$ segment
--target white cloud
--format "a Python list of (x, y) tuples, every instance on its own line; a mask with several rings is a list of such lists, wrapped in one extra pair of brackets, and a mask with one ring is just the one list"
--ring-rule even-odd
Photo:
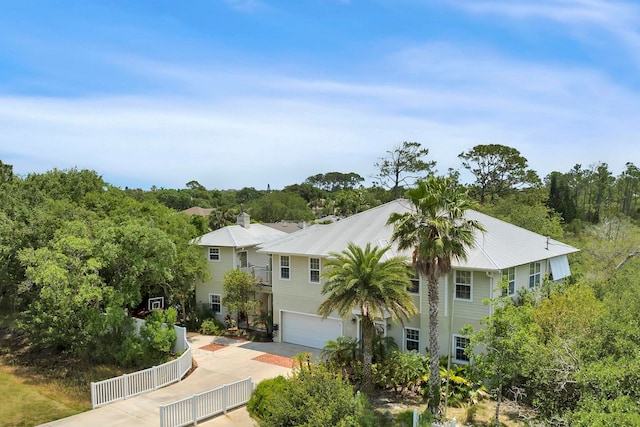
[(640, 97), (593, 70), (518, 61), (482, 47), (464, 47), (440, 43), (411, 46), (387, 57), (389, 69), (395, 69), (395, 80), (380, 69), (381, 77), (367, 76), (371, 83), (293, 76), (263, 67), (225, 68), (219, 65), (203, 65), (190, 68), (145, 61), (127, 62), (132, 67), (182, 96), (168, 95), (64, 99), (16, 97), (0, 97), (0, 156), (19, 173), (37, 172), (52, 168), (80, 167), (94, 169), (115, 185), (181, 187), (194, 178), (209, 188), (240, 188), (246, 186), (278, 188), (303, 181), (307, 176), (331, 171), (354, 172), (370, 177), (375, 160), (403, 140), (419, 141), (428, 148), (440, 172), (460, 167), (458, 154), (478, 144), (497, 143), (516, 147), (542, 176), (553, 170), (567, 171), (576, 163), (587, 165), (602, 159), (618, 172), (638, 149), (640, 126), (634, 114), (640, 110)]

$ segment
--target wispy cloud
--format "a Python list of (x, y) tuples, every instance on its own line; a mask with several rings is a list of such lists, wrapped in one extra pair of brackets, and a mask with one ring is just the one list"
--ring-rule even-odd
[(599, 44), (603, 43), (597, 36), (589, 37), (588, 29), (596, 29), (604, 31), (625, 45), (627, 53), (632, 57), (636, 64), (640, 67), (640, 6), (637, 2), (608, 0), (514, 0), (506, 1), (484, 0), (458, 0), (452, 4), (471, 13), (498, 15), (514, 19), (542, 19), (565, 25), (570, 29), (583, 28), (588, 32), (579, 32), (581, 38)]
[(416, 140), (428, 147), (439, 171), (461, 167), (457, 155), (477, 144), (498, 143), (518, 148), (542, 176), (553, 170), (567, 171), (576, 163), (609, 162), (614, 170), (621, 169), (639, 142), (640, 128), (634, 113), (640, 110), (640, 97), (593, 70), (531, 63), (511, 59), (486, 49), (438, 43), (408, 47), (386, 58), (399, 75), (394, 79), (369, 77), (370, 83), (287, 74), (274, 67), (268, 73), (257, 67), (225, 67), (218, 65), (179, 66), (153, 61), (134, 61), (148, 77), (173, 89), (153, 96), (103, 97), (68, 99), (13, 97), (0, 98), (0, 142), (5, 162), (15, 165), (18, 173), (34, 172), (21, 165), (41, 164), (42, 168), (84, 166), (98, 171), (116, 185), (132, 185), (133, 177), (141, 175), (152, 177), (144, 185), (179, 187), (192, 178), (211, 188), (228, 188), (248, 186), (280, 188), (317, 173), (335, 170), (371, 176), (375, 160), (400, 141)]

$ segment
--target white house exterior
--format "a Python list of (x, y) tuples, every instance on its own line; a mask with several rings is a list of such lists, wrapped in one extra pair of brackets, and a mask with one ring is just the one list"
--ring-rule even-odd
[[(399, 253), (391, 241), (393, 227), (386, 224), (391, 213), (412, 211), (410, 201), (400, 199), (326, 225), (315, 225), (275, 239), (263, 238), (256, 251), (254, 245), (251, 254), (260, 257), (260, 265), (272, 266), (270, 303), (273, 314), (273, 322), (279, 326), (273, 340), (322, 348), (328, 340), (342, 335), (359, 338), (359, 325), (358, 312), (344, 319), (335, 314), (323, 320), (317, 313), (318, 306), (326, 298), (321, 293), (323, 267), (331, 252), (342, 252), (351, 241), (362, 248), (368, 243), (380, 247), (392, 246), (387, 256), (402, 255), (410, 256), (410, 251)], [(465, 261), (453, 261), (453, 272), (440, 280), (440, 349), (445, 354), (451, 349), (454, 360), (463, 362), (465, 358), (463, 351), (468, 341), (458, 331), (467, 324), (479, 325), (479, 320), (490, 313), (490, 308), (482, 301), (492, 297), (503, 276), (509, 279), (509, 292), (514, 295), (519, 289), (536, 287), (547, 274), (556, 281), (571, 275), (567, 255), (576, 252), (576, 248), (475, 211), (466, 211), (466, 217), (479, 221), (486, 231), (476, 233), (476, 246), (471, 248)], [(385, 318), (378, 319), (378, 330), (393, 337), (402, 349), (425, 352), (428, 342), (428, 305), (426, 289), (421, 280), (414, 280), (412, 292), (419, 314), (403, 324), (393, 324)], [(226, 268), (237, 268), (237, 252), (243, 245), (229, 244), (230, 257), (236, 261), (213, 265), (214, 280), (219, 280)], [(199, 288), (197, 292), (199, 302), (208, 298), (212, 288), (208, 284), (206, 289)], [(208, 249), (211, 239), (204, 238), (198, 243)]]

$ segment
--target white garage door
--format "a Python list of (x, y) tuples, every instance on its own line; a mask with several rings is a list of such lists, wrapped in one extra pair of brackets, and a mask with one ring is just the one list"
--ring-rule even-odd
[(328, 318), (324, 319), (318, 316), (282, 311), (282, 324), (281, 326), (282, 340), (284, 342), (302, 345), (315, 348), (323, 348), (328, 340), (334, 340), (342, 334), (342, 320)]

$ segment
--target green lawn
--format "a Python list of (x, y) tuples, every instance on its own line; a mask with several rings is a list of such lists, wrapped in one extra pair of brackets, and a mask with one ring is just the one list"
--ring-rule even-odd
[(33, 426), (57, 419), (66, 417), (90, 409), (85, 405), (70, 401), (60, 391), (57, 386), (44, 382), (36, 383), (32, 380), (26, 381), (19, 377), (14, 375), (11, 369), (0, 365), (0, 426)]

